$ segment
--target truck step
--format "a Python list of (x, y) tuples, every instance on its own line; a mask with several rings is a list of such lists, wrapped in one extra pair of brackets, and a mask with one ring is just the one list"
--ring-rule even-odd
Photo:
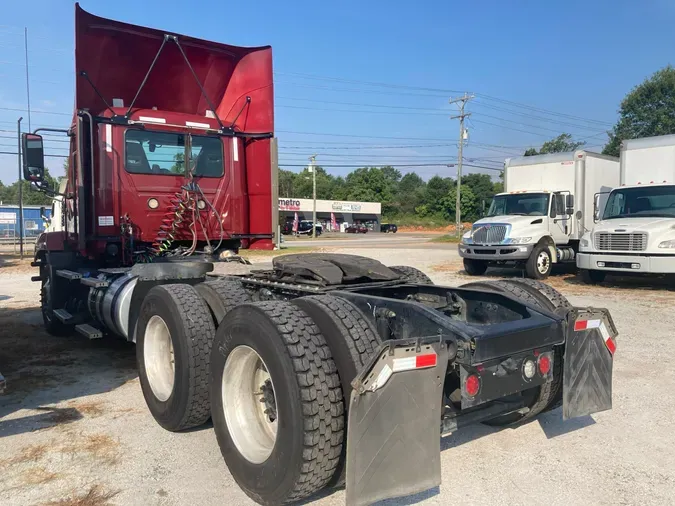
[(104, 288), (109, 286), (109, 281), (103, 280), (96, 278), (88, 277), (84, 278), (84, 277), (80, 279), (80, 283), (87, 286), (97, 288)]
[(102, 331), (88, 324), (81, 324), (75, 326), (75, 330), (89, 339), (98, 339), (103, 337)]
[(35, 282), (42, 281), (43, 278), (40, 276), (32, 276), (31, 279), (32, 282)]
[(98, 269), (98, 272), (108, 274), (114, 275), (115, 274), (124, 274), (130, 271), (132, 269), (128, 267), (122, 267), (120, 268), (104, 268)]
[(82, 278), (82, 275), (80, 273), (68, 270), (57, 270), (56, 273), (57, 276), (62, 277), (69, 280), (77, 280)]
[(54, 310), (53, 311), (53, 315), (59, 320), (64, 323), (70, 323), (73, 317), (67, 310), (63, 309), (56, 309)]
[(37, 261), (33, 261), (30, 263), (31, 267), (40, 267), (44, 265), (44, 263), (42, 262)]

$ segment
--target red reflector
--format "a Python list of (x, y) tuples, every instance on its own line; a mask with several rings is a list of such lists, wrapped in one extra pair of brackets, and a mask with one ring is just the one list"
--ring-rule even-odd
[(427, 367), (436, 366), (437, 360), (437, 355), (434, 353), (432, 354), (421, 355), (416, 357), (416, 368), (420, 368)]
[(480, 379), (475, 375), (471, 375), (466, 378), (465, 384), (465, 388), (466, 392), (470, 397), (474, 397), (478, 392), (480, 388)]
[(551, 363), (549, 357), (546, 355), (541, 355), (538, 361), (538, 364), (539, 370), (542, 375), (545, 375), (549, 373), (551, 367)]
[(616, 344), (612, 338), (610, 337), (606, 339), (606, 345), (611, 355), (615, 355), (614, 354), (616, 350)]
[(574, 330), (577, 331), (586, 330), (587, 326), (587, 321), (589, 320), (577, 320), (575, 323)]

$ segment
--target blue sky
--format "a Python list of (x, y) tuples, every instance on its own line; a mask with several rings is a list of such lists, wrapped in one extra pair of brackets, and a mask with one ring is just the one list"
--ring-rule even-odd
[[(483, 2), (429, 1), (415, 3), (399, 1), (285, 2), (258, 1), (242, 3), (205, 0), (188, 4), (172, 0), (83, 0), (80, 5), (93, 14), (236, 45), (272, 45), (274, 51), (277, 134), (280, 140), (280, 163), (288, 166), (305, 164), (309, 154), (318, 153), (318, 162), (337, 175), (352, 169), (330, 165), (398, 165), (403, 172), (416, 171), (426, 179), (435, 174), (454, 176), (456, 170), (443, 165), (456, 162), (459, 122), (448, 117), (457, 111), (447, 100), (466, 91), (477, 93), (468, 106), (470, 139), (465, 154), (470, 164), (495, 167), (507, 156), (513, 156), (564, 131), (600, 150), (624, 94), (650, 74), (671, 62), (675, 43), (675, 3), (669, 0), (633, 1), (616, 0), (537, 2), (492, 0)], [(0, 151), (15, 151), (16, 120), (26, 106), (23, 28), (28, 28), (31, 107), (44, 113), (32, 113), (31, 126), (66, 126), (73, 106), (73, 3), (65, 0), (33, 0), (29, 2), (5, 2), (0, 23)], [(16, 179), (16, 156), (0, 155), (0, 180), (8, 184)], [(64, 155), (66, 143), (55, 137), (47, 145), (47, 153)], [(54, 174), (61, 174), (62, 158), (49, 158), (49, 166)], [(496, 171), (466, 168), (495, 175)]]

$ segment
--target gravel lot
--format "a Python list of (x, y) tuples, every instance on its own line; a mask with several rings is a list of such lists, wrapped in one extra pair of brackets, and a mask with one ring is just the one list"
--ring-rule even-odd
[[(32, 268), (0, 259), (0, 371), (9, 379), (8, 395), (0, 397), (0, 504), (118, 505), (253, 505), (238, 487), (225, 467), (210, 426), (177, 435), (160, 429), (146, 409), (137, 378), (134, 346), (112, 339), (52, 338), (42, 331), (37, 284), (30, 282)], [(438, 490), (401, 500), (387, 501), (386, 505), (506, 504), (622, 504), (659, 505), (675, 503), (675, 432), (671, 429), (675, 413), (675, 358), (670, 350), (675, 326), (675, 288), (662, 283), (611, 280), (599, 287), (582, 286), (573, 275), (563, 273), (550, 278), (549, 282), (564, 293), (576, 305), (591, 305), (610, 308), (620, 333), (614, 367), (614, 410), (563, 423), (559, 409), (519, 428), (500, 430), (478, 425), (442, 439), (443, 486)], [(436, 283), (455, 286), (469, 281), (452, 245), (408, 245), (343, 249), (334, 251), (372, 256), (390, 265), (408, 264), (425, 270)], [(344, 505), (344, 491), (340, 489), (315, 500), (315, 506)], [(270, 258), (256, 255), (254, 262), (267, 262)], [(500, 271), (499, 276), (515, 276), (516, 272)], [(85, 496), (89, 502), (75, 502)]]

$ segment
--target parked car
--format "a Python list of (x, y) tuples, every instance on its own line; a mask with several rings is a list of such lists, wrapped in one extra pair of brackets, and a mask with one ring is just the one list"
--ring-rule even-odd
[[(297, 230), (298, 235), (312, 235), (312, 220), (301, 220), (298, 225), (298, 232)], [(321, 224), (317, 223), (316, 226), (316, 236), (320, 236), (323, 232), (323, 228)]]
[(352, 225), (346, 228), (345, 231), (347, 233), (362, 233), (364, 234), (368, 232), (368, 228), (365, 225), (361, 224), (352, 224)]
[(396, 233), (397, 231), (397, 225), (395, 224), (383, 223), (385, 224), (381, 224), (380, 228), (380, 232), (385, 233)]

